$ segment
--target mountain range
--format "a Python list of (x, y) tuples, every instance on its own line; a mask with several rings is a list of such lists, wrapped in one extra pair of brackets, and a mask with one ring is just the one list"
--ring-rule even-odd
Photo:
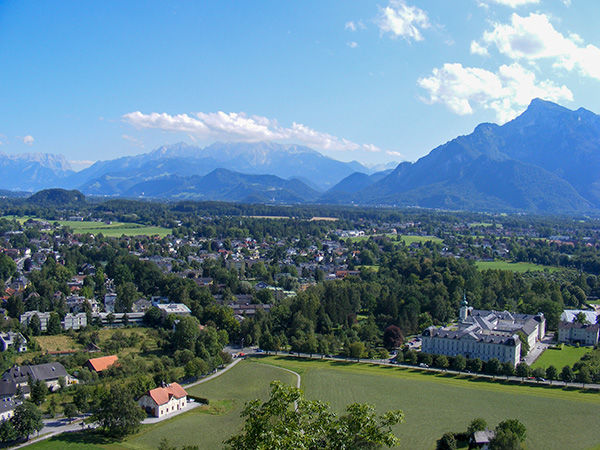
[(148, 153), (99, 162), (79, 172), (74, 172), (63, 156), (42, 154), (9, 155), (0, 153), (0, 189), (33, 191), (53, 187), (77, 189), (88, 195), (140, 198), (215, 200), (266, 203), (321, 203), (354, 204), (496, 211), (524, 211), (540, 213), (561, 213), (597, 211), (600, 207), (600, 116), (582, 108), (573, 111), (551, 102), (535, 99), (521, 115), (503, 125), (485, 123), (478, 125), (471, 134), (458, 137), (436, 148), (414, 163), (404, 162), (393, 168), (376, 172), (357, 162), (340, 162), (304, 146), (269, 143), (218, 143), (202, 148), (181, 143), (162, 147)]

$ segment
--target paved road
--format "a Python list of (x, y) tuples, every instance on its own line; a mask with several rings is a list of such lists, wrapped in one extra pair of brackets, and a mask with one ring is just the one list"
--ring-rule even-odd
[[(452, 370), (446, 370), (434, 368), (426, 368), (404, 364), (397, 364), (391, 363), (387, 360), (361, 359), (357, 361), (355, 358), (335, 357), (330, 357), (314, 354), (293, 353), (279, 352), (279, 355), (313, 359), (324, 359), (334, 361), (343, 361), (366, 364), (373, 364), (399, 367), (424, 371), (435, 372), (442, 373), (442, 372), (460, 375), (467, 375), (479, 378), (496, 379), (512, 381), (526, 384), (539, 385), (543, 384), (547, 385), (569, 387), (582, 388), (582, 384), (578, 382), (574, 382), (566, 383), (562, 381), (539, 381), (532, 379), (527, 379), (523, 380), (519, 377), (515, 376), (508, 377), (503, 375), (499, 375), (495, 376), (477, 373), (459, 372)], [(600, 384), (591, 384), (585, 384), (586, 389), (600, 390)], [(265, 353), (254, 353), (250, 356), (259, 356)]]

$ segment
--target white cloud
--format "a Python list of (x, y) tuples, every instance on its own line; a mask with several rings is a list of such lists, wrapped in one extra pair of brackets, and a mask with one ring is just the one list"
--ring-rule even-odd
[(429, 19), (426, 12), (416, 7), (407, 5), (404, 0), (390, 0), (389, 4), (385, 8), (381, 8), (378, 23), (380, 30), (384, 33), (390, 33), (395, 37), (400, 36), (407, 40), (411, 40), (419, 41), (424, 40), (420, 30), (430, 27)]
[(470, 53), (475, 54), (483, 56), (489, 56), (489, 52), (488, 52), (487, 48), (481, 45), (477, 42), (476, 41), (472, 41), (470, 47)]
[(345, 23), (345, 29), (353, 32), (357, 30), (357, 28), (356, 24), (352, 21), (349, 21)]
[(354, 41), (351, 41), (347, 43), (348, 47), (352, 48), (356, 48), (358, 47), (358, 43)]
[(207, 113), (199, 112), (191, 115), (185, 114), (172, 115), (165, 113), (155, 113), (146, 114), (136, 111), (122, 115), (123, 120), (137, 128), (158, 129), (175, 132), (183, 132), (201, 139), (209, 139), (245, 142), (276, 141), (292, 142), (306, 145), (325, 150), (353, 151), (358, 150), (373, 152), (378, 152), (382, 150), (371, 144), (360, 144), (325, 133), (314, 130), (302, 124), (294, 122), (290, 127), (283, 127), (276, 120), (254, 115), (250, 117), (244, 113), (226, 113), (221, 111), (213, 113)]
[(503, 5), (508, 6), (514, 9), (518, 7), (523, 6), (529, 4), (538, 4), (540, 0), (487, 0), (490, 2)]
[(531, 62), (544, 59), (551, 60), (555, 68), (560, 68), (570, 71), (576, 70), (582, 75), (600, 80), (600, 48), (590, 44), (585, 45), (581, 37), (575, 34), (571, 34), (567, 37), (556, 30), (550, 22), (546, 15), (532, 13), (526, 17), (522, 17), (513, 12), (510, 24), (495, 23), (492, 30), (484, 32), (482, 39), (483, 43), (488, 45), (495, 45), (499, 52), (515, 60), (523, 60)]
[(516, 63), (501, 66), (496, 73), (481, 68), (471, 67), (464, 67), (459, 63), (446, 63), (443, 67), (433, 69), (431, 76), (418, 79), (418, 84), (429, 93), (429, 98), (424, 101), (430, 103), (440, 103), (445, 105), (453, 112), (460, 115), (472, 114), (475, 108), (489, 109), (494, 111), (499, 122), (503, 123), (513, 118), (524, 110), (533, 98), (541, 98), (553, 101), (573, 100), (573, 94), (565, 85), (559, 86), (549, 80), (537, 81), (535, 74)]
[(388, 150), (388, 151), (384, 152), (388, 155), (401, 158), (404, 158), (404, 156), (401, 152)]
[(30, 135), (26, 135), (28, 136), (23, 137), (23, 142), (27, 145), (31, 145), (33, 144), (35, 140), (34, 140), (33, 136)]

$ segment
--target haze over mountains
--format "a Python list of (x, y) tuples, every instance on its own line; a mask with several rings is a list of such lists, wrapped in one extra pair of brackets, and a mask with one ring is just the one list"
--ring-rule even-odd
[(470, 135), (458, 137), (438, 147), (414, 163), (403, 162), (394, 169), (373, 173), (358, 162), (339, 162), (304, 146), (267, 143), (219, 143), (203, 148), (182, 144), (162, 147), (150, 153), (98, 162), (81, 172), (74, 173), (61, 155), (0, 155), (0, 189), (32, 191), (52, 187), (77, 188), (85, 194), (139, 198), (218, 200), (269, 203), (354, 203), (359, 204), (500, 211), (559, 212), (586, 212), (600, 209), (600, 116), (582, 108), (573, 111), (553, 103), (535, 99), (521, 116), (501, 126), (488, 123), (480, 124)]

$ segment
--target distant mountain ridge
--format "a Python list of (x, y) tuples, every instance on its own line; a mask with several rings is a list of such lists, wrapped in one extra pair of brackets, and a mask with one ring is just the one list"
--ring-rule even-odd
[(540, 213), (563, 213), (591, 211), (600, 208), (600, 116), (581, 108), (575, 112), (551, 102), (535, 99), (523, 114), (502, 126), (486, 123), (478, 125), (470, 135), (458, 137), (438, 147), (414, 163), (401, 163), (386, 177), (363, 188), (346, 199), (354, 203), (453, 209), (509, 211), (526, 211)]
[(136, 184), (154, 177), (164, 177), (169, 175), (188, 176), (203, 176), (216, 169), (225, 169), (241, 173), (256, 175), (271, 174), (285, 179), (294, 178), (302, 179), (321, 190), (326, 190), (351, 173), (358, 171), (368, 173), (369, 169), (357, 162), (341, 162), (325, 156), (316, 151), (304, 146), (260, 142), (258, 143), (216, 143), (204, 148), (196, 147), (182, 143), (161, 147), (149, 153), (106, 161), (99, 161), (69, 179), (70, 187), (81, 187), (84, 191), (98, 180), (110, 178), (111, 195), (123, 194), (126, 190)]
[(99, 162), (77, 173), (73, 172), (63, 156), (42, 154), (0, 155), (0, 189), (30, 191), (53, 187), (76, 189), (87, 195), (140, 198), (193, 199), (273, 203), (322, 203), (400, 206), (487, 211), (523, 211), (539, 213), (580, 213), (600, 210), (600, 116), (581, 108), (573, 111), (551, 102), (535, 99), (520, 116), (501, 126), (489, 123), (479, 124), (471, 134), (455, 138), (437, 147), (414, 163), (402, 162), (393, 169), (374, 173), (360, 163), (335, 161), (308, 147), (270, 143), (218, 143), (202, 148), (181, 143), (162, 147), (148, 153)]

